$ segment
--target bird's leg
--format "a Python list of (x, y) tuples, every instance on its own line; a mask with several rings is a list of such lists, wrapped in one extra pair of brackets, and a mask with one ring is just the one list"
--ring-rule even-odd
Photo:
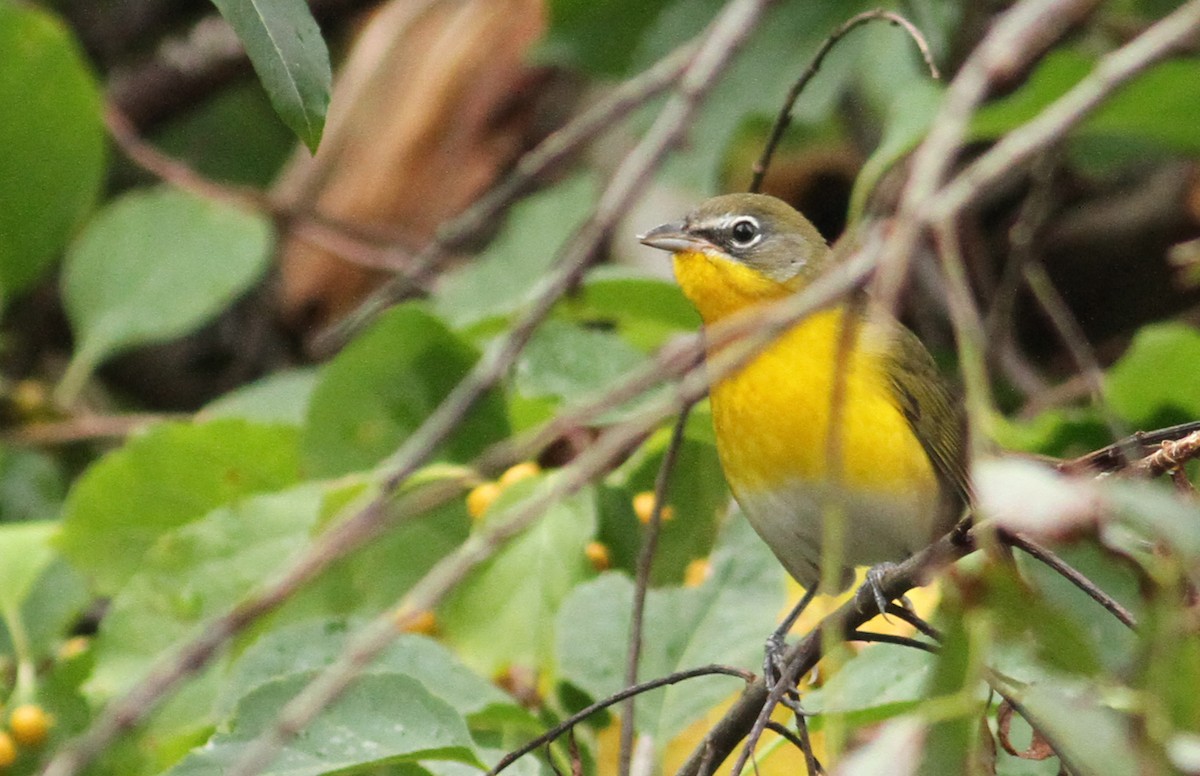
[(786, 637), (795, 623), (810, 603), (815, 595), (817, 584), (813, 583), (805, 591), (801, 598), (776, 629), (767, 638), (764, 649), (764, 680), (769, 690), (782, 678), (785, 667), (783, 661), (786, 645)]
[(887, 573), (896, 567), (896, 563), (888, 562), (882, 562), (869, 568), (866, 575), (866, 581), (870, 588), (880, 615), (887, 621), (887, 610), (889, 601), (882, 590), (882, 580)]

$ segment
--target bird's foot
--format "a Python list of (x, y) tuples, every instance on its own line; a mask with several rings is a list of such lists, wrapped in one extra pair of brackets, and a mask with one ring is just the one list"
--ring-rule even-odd
[[(887, 611), (889, 600), (883, 591), (882, 582), (887, 573), (896, 567), (896, 563), (888, 562), (882, 562), (869, 568), (866, 575), (866, 582), (869, 586), (879, 614), (887, 620)], [(902, 598), (903, 605), (907, 608), (912, 609), (906, 598)]]

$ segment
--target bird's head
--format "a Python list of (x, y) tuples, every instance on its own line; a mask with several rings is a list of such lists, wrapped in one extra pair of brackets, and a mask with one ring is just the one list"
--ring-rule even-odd
[(820, 270), (830, 252), (825, 240), (807, 219), (782, 200), (762, 194), (729, 194), (706, 200), (678, 221), (663, 224), (640, 236), (641, 243), (673, 253), (676, 278), (706, 322), (710, 322), (750, 305), (780, 297), (792, 292)]

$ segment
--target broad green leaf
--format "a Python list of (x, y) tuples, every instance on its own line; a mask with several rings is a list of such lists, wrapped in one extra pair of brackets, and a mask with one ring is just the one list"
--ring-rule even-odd
[(212, 0), (238, 35), (277, 113), (314, 154), (322, 134), (330, 98), (332, 76), (327, 48), (308, 6), (303, 0)]
[[(756, 673), (761, 670), (764, 639), (776, 626), (784, 601), (783, 573), (777, 562), (743, 519), (731, 520), (714, 554), (711, 576), (697, 588), (652, 589), (647, 596), (640, 675), (644, 678), (661, 677), (677, 671), (715, 663), (744, 667)], [(559, 677), (597, 699), (623, 688), (633, 585), (626, 575), (610, 572), (576, 588), (563, 604), (557, 620)], [(705, 677), (674, 685), (638, 697), (637, 727), (658, 742), (668, 741), (721, 700), (734, 695), (742, 688), (738, 680), (728, 677)]]
[[(1118, 138), (1143, 144), (1152, 144), (1179, 152), (1193, 154), (1200, 152), (1200, 131), (1193, 120), (1200, 107), (1200, 64), (1192, 60), (1175, 60), (1161, 63), (1149, 69), (1118, 91), (1073, 132), (1076, 138)], [(1060, 50), (1047, 56), (1022, 88), (1011, 95), (984, 108), (975, 117), (971, 130), (978, 137), (996, 137), (1030, 119), (1086, 76), (1095, 66), (1094, 58), (1078, 51)]]
[(232, 419), (200, 424), (161, 424), (98, 461), (77, 480), (65, 503), (60, 549), (78, 567), (93, 578), (99, 592), (111, 596), (141, 567), (143, 553), (165, 533), (199, 518), (215, 508), (251, 494), (277, 490), (293, 484), (298, 478), (296, 430), (280, 426), (263, 426)]
[(579, 292), (567, 300), (569, 314), (583, 322), (613, 325), (626, 341), (638, 348), (649, 351), (661, 346), (668, 338), (681, 332), (696, 331), (700, 325), (699, 316), (674, 282), (639, 274), (632, 274), (628, 268), (604, 266), (590, 272)]
[[(468, 372), (478, 357), (476, 350), (445, 327), (442, 322), (415, 304), (394, 307), (322, 369), (311, 398), (302, 446), (305, 463), (314, 476), (336, 476), (373, 467), (394, 450), (424, 421)], [(438, 452), (443, 459), (467, 461), (487, 445), (508, 436), (508, 423), (500, 392), (488, 391)]]
[(874, 644), (867, 647), (839, 667), (820, 688), (804, 693), (803, 702), (805, 710), (818, 714), (833, 712), (848, 715), (848, 722), (857, 725), (878, 722), (911, 708), (915, 703), (925, 698), (936, 658), (931, 654), (912, 648), (886, 644)]
[(270, 224), (260, 216), (172, 189), (160, 188), (123, 195), (101, 211), (69, 249), (62, 279), (64, 304), (77, 340), (77, 350), (59, 388), (66, 401), (73, 399), (93, 369), (107, 357), (129, 347), (176, 338), (209, 320), (252, 285), (267, 268), (272, 240)]
[(537, 53), (539, 59), (602, 75), (616, 76), (625, 73), (632, 61), (635, 43), (669, 0), (612, 0), (600, 3), (589, 0), (550, 0), (549, 5), (549, 30)]
[(0, 525), (0, 612), (7, 616), (17, 614), (30, 589), (57, 554), (50, 543), (59, 525), (54, 521), (45, 521)]
[[(548, 320), (537, 331), (518, 360), (514, 370), (513, 388), (518, 393), (530, 398), (552, 398), (556, 404), (568, 404), (600, 395), (620, 378), (645, 363), (646, 358), (617, 335), (603, 331), (589, 330), (558, 320)], [(644, 400), (636, 399), (597, 418), (596, 422), (609, 423), (618, 421), (640, 406)]]
[(138, 570), (115, 597), (102, 625), (96, 644), (96, 666), (86, 687), (87, 695), (100, 702), (121, 693), (143, 676), (156, 659), (182, 639), (197, 632), (210, 618), (232, 606), (307, 544), (319, 517), (321, 489), (308, 483), (288, 491), (243, 499), (233, 505), (219, 507), (201, 518), (162, 535), (143, 556)]
[(1144, 326), (1137, 333), (1125, 354), (1109, 370), (1107, 377), (1108, 397), (1114, 409), (1131, 422), (1138, 425), (1155, 423), (1163, 417), (1186, 419), (1200, 417), (1200, 356), (1200, 330), (1181, 323), (1163, 323)]
[(529, 299), (550, 270), (561, 246), (588, 214), (596, 195), (595, 182), (590, 176), (582, 175), (572, 177), (550, 188), (527, 197), (515, 206), (507, 217), (504, 228), (483, 254), (444, 276), (434, 298), (435, 309), (456, 327), (464, 327), (513, 312)]
[[(364, 622), (339, 618), (306, 621), (277, 628), (262, 637), (238, 659), (223, 686), (221, 706), (224, 716), (232, 713), (237, 702), (264, 684), (295, 674), (309, 674), (329, 667), (353, 640), (355, 631)], [(487, 711), (492, 707), (517, 707), (515, 701), (490, 682), (471, 672), (446, 647), (426, 637), (414, 635), (401, 635), (370, 665), (371, 674), (402, 674), (420, 681), (429, 692), (447, 703), (468, 720)], [(528, 718), (521, 710), (518, 715)]]
[[(418, 680), (399, 674), (368, 674), (364, 675), (296, 737), (289, 739), (274, 762), (261, 772), (267, 776), (312, 776), (345, 772), (350, 769), (426, 760), (452, 760), (482, 768), (464, 720), (450, 704), (432, 694)], [(168, 772), (168, 776), (220, 776), (228, 771), (244, 752), (246, 744), (271, 727), (284, 705), (306, 686), (312, 675), (295, 675), (261, 685), (240, 701), (228, 732), (221, 732)]]
[(0, 115), (7, 117), (0, 124), (0, 259), (0, 303), (33, 284), (60, 251), (84, 215), (92, 208), (105, 175), (105, 134), (101, 117), (101, 95), (78, 44), (58, 19), (29, 4), (0, 0)]
[(37, 519), (48, 519), (58, 515), (67, 489), (66, 475), (64, 471), (64, 463), (59, 459), (40, 451), (0, 446), (0, 522), (14, 522)]
[(318, 375), (316, 369), (295, 369), (276, 373), (222, 396), (203, 410), (201, 416), (205, 418), (239, 417), (253, 422), (286, 424), (298, 427), (303, 426)]
[[(586, 489), (550, 507), (536, 522), (481, 565), (459, 584), (439, 609), (439, 619), (446, 642), (453, 646), (467, 665), (487, 677), (514, 664), (542, 671), (551, 670), (554, 646), (554, 620), (566, 595), (593, 572), (583, 549), (594, 536), (596, 522), (594, 492)], [(546, 477), (515, 484), (492, 506), (485, 521), (503, 518), (504, 509), (534, 495), (549, 482)]]

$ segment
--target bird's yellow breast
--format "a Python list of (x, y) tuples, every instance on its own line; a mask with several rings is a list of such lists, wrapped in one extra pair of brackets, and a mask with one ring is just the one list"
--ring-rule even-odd
[[(740, 370), (712, 385), (711, 403), (720, 457), (731, 487), (739, 497), (801, 481), (820, 482), (830, 476), (829, 429), (835, 423), (840, 430), (841, 463), (838, 479), (852, 490), (899, 496), (935, 493), (938, 486), (931, 463), (898, 406), (886, 373), (887, 333), (863, 317), (854, 322), (854, 340), (844, 364), (843, 400), (835, 417), (831, 408), (845, 308), (840, 307), (815, 313), (792, 328)], [(680, 253), (674, 257), (677, 280), (708, 325), (742, 310), (793, 294), (794, 288), (771, 280), (738, 263), (701, 253)]]

